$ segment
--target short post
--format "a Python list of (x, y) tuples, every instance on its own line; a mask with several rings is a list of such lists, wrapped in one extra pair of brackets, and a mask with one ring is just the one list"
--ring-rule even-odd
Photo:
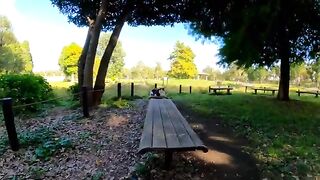
[(179, 94), (181, 94), (182, 90), (182, 85), (180, 85), (179, 88)]
[(317, 90), (316, 95), (315, 97), (318, 98), (319, 92)]
[(264, 94), (266, 91), (266, 87), (264, 87)]
[(208, 92), (210, 93), (211, 86), (209, 86)]
[(82, 105), (83, 113), (84, 117), (88, 117), (87, 118), (91, 115), (89, 115), (88, 98), (88, 94), (87, 87), (83, 87), (81, 88), (82, 94)]
[(245, 93), (247, 93), (247, 90), (248, 86), (245, 86)]
[(14, 116), (12, 106), (12, 99), (10, 98), (3, 98), (2, 101), (3, 115), (4, 115), (5, 124), (7, 131), (9, 142), (12, 150), (14, 151), (18, 151), (19, 149), (19, 141), (17, 137), (17, 134), (14, 121)]
[(192, 92), (192, 86), (190, 86), (189, 89), (190, 95)]
[(117, 96), (119, 100), (121, 97), (121, 83), (118, 83), (117, 88)]
[(297, 94), (298, 92), (298, 96), (300, 96), (300, 90), (298, 88)]
[(157, 84), (156, 82), (154, 87), (155, 87), (156, 90), (157, 86)]
[(165, 151), (165, 168), (166, 170), (170, 169), (170, 165), (172, 160), (172, 155), (173, 155), (172, 151)]
[(134, 95), (134, 83), (131, 83), (131, 97), (135, 96)]

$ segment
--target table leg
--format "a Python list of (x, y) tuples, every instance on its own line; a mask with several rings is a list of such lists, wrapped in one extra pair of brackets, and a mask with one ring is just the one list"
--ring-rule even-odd
[(172, 151), (165, 151), (165, 165), (164, 169), (167, 169), (167, 171), (170, 167), (172, 161), (172, 157), (173, 153)]

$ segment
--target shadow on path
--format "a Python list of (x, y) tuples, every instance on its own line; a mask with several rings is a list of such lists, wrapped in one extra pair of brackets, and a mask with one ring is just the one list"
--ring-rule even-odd
[(197, 115), (190, 109), (186, 109), (181, 102), (175, 101), (178, 108), (183, 115), (208, 148), (210, 152), (204, 153), (200, 151), (196, 151), (191, 153), (186, 153), (187, 156), (191, 155), (193, 160), (205, 174), (202, 178), (207, 179), (260, 179), (259, 171), (256, 166), (256, 162), (253, 157), (243, 151), (243, 150), (248, 144), (248, 140), (241, 138), (235, 136), (233, 131), (230, 128), (223, 126), (220, 119), (215, 117), (210, 119), (202, 118)]

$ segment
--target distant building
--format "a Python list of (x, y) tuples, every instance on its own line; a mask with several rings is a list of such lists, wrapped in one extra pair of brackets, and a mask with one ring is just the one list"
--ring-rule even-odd
[(199, 79), (208, 80), (209, 74), (207, 73), (198, 73), (197, 77), (198, 81)]

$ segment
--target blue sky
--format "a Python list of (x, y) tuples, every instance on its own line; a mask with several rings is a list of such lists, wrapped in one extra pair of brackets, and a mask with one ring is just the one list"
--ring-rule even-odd
[[(60, 54), (63, 47), (74, 41), (82, 47), (88, 30), (85, 28), (79, 28), (72, 24), (69, 24), (66, 16), (62, 15), (57, 8), (52, 6), (50, 0), (0, 0), (0, 14), (8, 17), (12, 23), (16, 35), (20, 41), (29, 40), (34, 63), (34, 71), (56, 70), (59, 69), (58, 60)], [(216, 56), (218, 49), (216, 44), (208, 42), (196, 41), (194, 37), (189, 35), (183, 24), (178, 24), (173, 27), (168, 26), (164, 27), (159, 26), (151, 27), (130, 27), (125, 24), (120, 36), (120, 40), (126, 53), (125, 62), (125, 67), (133, 67), (139, 60), (150, 66), (154, 66), (156, 62), (160, 62), (164, 69), (169, 69), (170, 62), (167, 59), (173, 50), (176, 41), (180, 41), (191, 47), (196, 56), (195, 63), (200, 71), (207, 66), (217, 67), (216, 64), (217, 60)]]

